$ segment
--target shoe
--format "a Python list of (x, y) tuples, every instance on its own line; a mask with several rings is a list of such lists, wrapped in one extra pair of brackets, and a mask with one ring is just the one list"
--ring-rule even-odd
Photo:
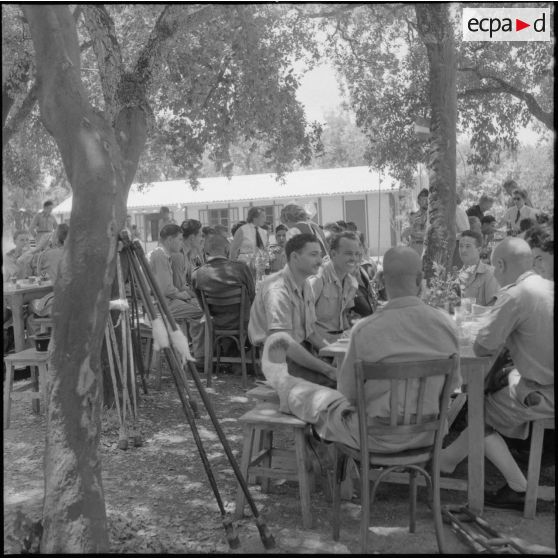
[(525, 492), (518, 492), (513, 490), (506, 484), (494, 493), (485, 493), (485, 502), (486, 506), (503, 509), (523, 510), (525, 503)]

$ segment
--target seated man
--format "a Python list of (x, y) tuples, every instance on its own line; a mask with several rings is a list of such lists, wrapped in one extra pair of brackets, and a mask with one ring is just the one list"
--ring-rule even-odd
[[(248, 267), (242, 262), (228, 260), (229, 243), (221, 234), (209, 236), (205, 241), (205, 251), (208, 257), (206, 263), (192, 273), (192, 286), (201, 307), (202, 303), (200, 289), (210, 294), (216, 294), (229, 287), (245, 286), (247, 294), (245, 322), (248, 323), (250, 316), (250, 308), (255, 296), (255, 286), (253, 278)], [(239, 316), (234, 314), (229, 307), (224, 306), (219, 308), (219, 313), (213, 315), (215, 327), (234, 328), (238, 326)]]
[(184, 320), (188, 321), (193, 350), (193, 355), (196, 359), (196, 365), (199, 369), (203, 369), (204, 351), (204, 328), (201, 320), (203, 313), (195, 297), (189, 290), (177, 288), (174, 284), (170, 258), (172, 254), (178, 253), (182, 245), (182, 231), (179, 225), (169, 224), (161, 228), (159, 246), (149, 253), (148, 258), (153, 274), (162, 293), (165, 297), (168, 308), (175, 320)]
[(270, 272), (273, 273), (282, 269), (286, 263), (285, 248), (287, 229), (286, 225), (280, 224), (275, 229), (275, 238), (276, 244), (270, 245)]
[[(252, 305), (248, 330), (251, 342), (255, 345), (262, 344), (271, 333), (281, 331), (288, 333), (297, 344), (309, 343), (311, 348), (318, 350), (328, 344), (315, 331), (315, 304), (313, 294), (307, 278), (317, 272), (322, 260), (320, 243), (314, 235), (303, 233), (294, 236), (287, 241), (285, 249), (288, 264), (281, 270), (264, 279)], [(289, 373), (323, 385), (336, 386), (336, 370), (331, 365), (316, 357), (308, 350), (288, 352)]]
[(551, 226), (544, 224), (538, 224), (527, 231), (525, 238), (531, 248), (533, 256), (533, 269), (540, 275), (546, 279), (553, 281), (554, 266), (553, 247), (553, 238), (554, 232)]
[(458, 243), (461, 260), (463, 264), (459, 272), (459, 278), (462, 297), (470, 297), (475, 299), (477, 304), (483, 306), (488, 306), (492, 304), (499, 288), (497, 281), (494, 276), (492, 266), (481, 261), (480, 257), (482, 242), (481, 234), (468, 230), (461, 233)]
[[(291, 413), (311, 424), (318, 435), (326, 440), (340, 442), (357, 449), (359, 445), (358, 418), (356, 410), (356, 388), (355, 361), (359, 359), (376, 362), (387, 362), (444, 359), (459, 351), (456, 327), (449, 316), (422, 302), (418, 296), (422, 279), (421, 260), (413, 248), (397, 247), (388, 250), (384, 256), (384, 275), (389, 302), (375, 313), (359, 322), (352, 331), (347, 354), (342, 366), (337, 391), (290, 376), (285, 365), (285, 351), (293, 355), (303, 349), (285, 334), (271, 335), (265, 345), (262, 360), (263, 371), (270, 384), (278, 391), (281, 411)], [(382, 420), (389, 418), (390, 384), (388, 380), (367, 383), (367, 411), (370, 418)], [(397, 440), (385, 437), (369, 439), (370, 449), (379, 452), (389, 452), (427, 445), (433, 441), (429, 432), (426, 437), (411, 434), (407, 437), (398, 436)], [(427, 390), (426, 413), (437, 414), (442, 380), (435, 377)]]
[[(529, 431), (529, 421), (541, 418), (552, 418), (554, 414), (554, 385), (553, 322), (554, 284), (532, 271), (533, 258), (528, 244), (523, 239), (508, 237), (495, 247), (492, 257), (495, 276), (501, 286), (497, 299), (475, 341), (474, 348), (476, 356), (496, 355), (504, 345), (509, 351), (515, 366), (485, 398), (485, 416), (487, 431), (484, 441), (486, 456), (502, 473), (508, 483), (495, 493), (486, 495), (486, 503), (496, 507), (518, 509), (523, 509), (526, 486), (526, 479), (514, 460), (501, 435), (513, 438), (525, 439)], [(440, 469), (444, 472), (452, 472), (457, 465), (467, 454), (467, 429), (454, 443), (442, 451)]]
[(315, 331), (328, 342), (334, 342), (341, 336), (344, 331), (349, 329), (348, 311), (354, 306), (354, 300), (358, 287), (357, 279), (351, 274), (357, 269), (360, 249), (360, 241), (356, 233), (347, 231), (331, 236), (329, 243), (330, 253), (330, 259), (320, 267), (317, 274), (308, 279), (314, 295), (316, 319)]
[[(170, 258), (173, 275), (173, 284), (180, 290), (189, 290), (191, 285), (192, 270), (200, 266), (203, 249), (203, 237), (202, 226), (200, 222), (193, 219), (185, 220), (181, 225), (182, 239), (182, 245), (179, 251), (171, 254)], [(195, 294), (190, 289), (190, 293), (193, 299)]]
[[(47, 278), (54, 285), (58, 277), (66, 239), (69, 231), (69, 228), (66, 222), (58, 225), (53, 237), (52, 246), (39, 253), (36, 265), (36, 271), (37, 275)], [(27, 326), (31, 333), (36, 333), (38, 329), (35, 318), (38, 317), (44, 318), (52, 315), (52, 309), (54, 301), (54, 293), (51, 292), (38, 299), (30, 301), (29, 308), (33, 314), (28, 317)]]
[(4, 254), (3, 265), (3, 274), (4, 282), (7, 282), (10, 278), (14, 276), (19, 279), (24, 278), (22, 266), (18, 262), (19, 258), (25, 253), (29, 251), (29, 236), (27, 232), (23, 230), (16, 230), (13, 235), (14, 248), (13, 248)]
[(36, 244), (36, 246), (25, 251), (23, 253), (17, 260), (18, 271), (20, 278), (26, 278), (31, 276), (35, 276), (39, 274), (38, 265), (40, 259), (43, 253), (57, 243), (56, 237), (57, 235), (57, 230), (50, 234), (42, 234)]

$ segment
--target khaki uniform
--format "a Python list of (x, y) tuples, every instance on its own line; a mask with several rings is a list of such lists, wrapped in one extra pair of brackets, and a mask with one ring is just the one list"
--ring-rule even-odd
[(503, 345), (508, 349), (516, 369), (511, 372), (508, 378), (508, 386), (486, 396), (485, 403), (485, 411), (486, 423), (505, 436), (525, 439), (528, 434), (530, 421), (540, 418), (554, 418), (554, 344), (553, 329), (554, 283), (543, 278), (532, 271), (528, 271), (520, 276), (515, 283), (506, 286), (498, 292), (496, 304), (492, 307), (483, 326), (477, 335), (476, 342), (486, 349), (496, 351)]

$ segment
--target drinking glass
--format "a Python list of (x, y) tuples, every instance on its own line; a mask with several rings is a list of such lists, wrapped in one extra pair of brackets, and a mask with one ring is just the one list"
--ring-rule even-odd
[(477, 303), (476, 302), (476, 298), (470, 297), (462, 297), (461, 300), (461, 306), (463, 310), (463, 312), (467, 315), (471, 315), (472, 311), (472, 305)]

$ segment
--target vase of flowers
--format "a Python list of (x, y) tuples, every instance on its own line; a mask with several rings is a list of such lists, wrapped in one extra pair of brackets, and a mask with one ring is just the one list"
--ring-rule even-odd
[(433, 261), (433, 266), (434, 274), (430, 281), (430, 285), (424, 289), (421, 297), (424, 302), (432, 306), (444, 309), (451, 314), (454, 307), (460, 304), (461, 298), (460, 280), (457, 268), (455, 267), (448, 271), (439, 263)]

